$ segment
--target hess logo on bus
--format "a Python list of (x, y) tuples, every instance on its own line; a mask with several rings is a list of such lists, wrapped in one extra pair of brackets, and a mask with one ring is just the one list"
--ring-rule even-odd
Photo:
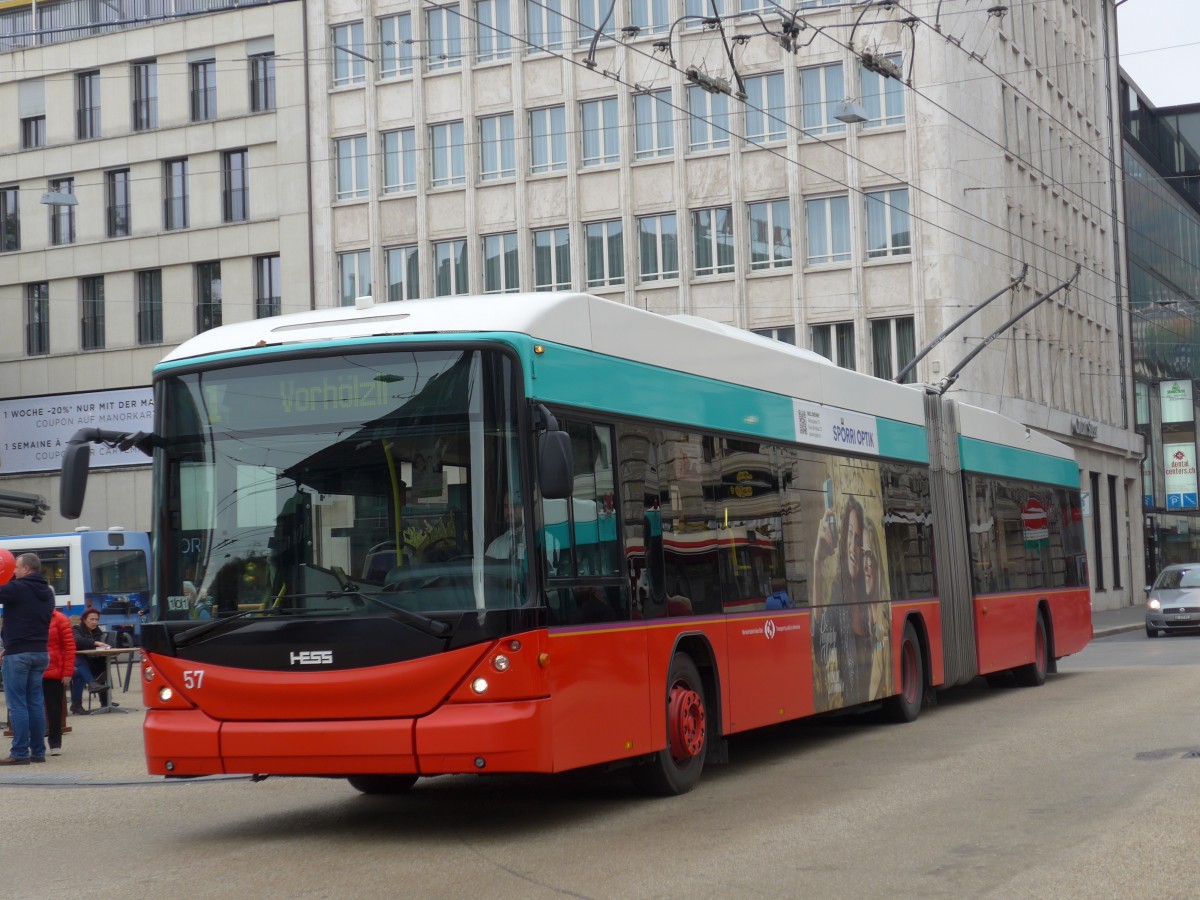
[(290, 655), (290, 663), (293, 665), (329, 665), (333, 663), (333, 655), (331, 650), (319, 650), (317, 651), (293, 651)]

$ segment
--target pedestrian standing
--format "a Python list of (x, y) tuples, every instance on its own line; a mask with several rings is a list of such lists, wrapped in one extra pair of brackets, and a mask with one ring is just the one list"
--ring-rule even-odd
[(0, 636), (6, 650), (1, 663), (5, 695), (13, 737), (9, 757), (0, 760), (0, 765), (22, 765), (45, 762), (45, 717), (42, 677), (50, 661), (47, 648), (50, 623), (55, 604), (53, 592), (42, 575), (40, 559), (34, 553), (23, 553), (15, 559), (14, 578), (0, 588), (0, 603), (3, 607), (3, 623)]
[(49, 664), (43, 676), (44, 705), (47, 724), (47, 740), (50, 755), (56, 756), (61, 754), (63, 728), (65, 691), (74, 671), (76, 652), (74, 633), (69, 618), (56, 608), (51, 619), (48, 640)]

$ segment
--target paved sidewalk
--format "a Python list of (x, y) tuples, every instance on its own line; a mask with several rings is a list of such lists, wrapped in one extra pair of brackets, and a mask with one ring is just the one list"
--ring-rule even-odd
[(1137, 605), (1114, 610), (1094, 611), (1092, 616), (1093, 622), (1094, 636), (1098, 638), (1112, 634), (1143, 629), (1145, 624), (1145, 605), (1139, 602)]

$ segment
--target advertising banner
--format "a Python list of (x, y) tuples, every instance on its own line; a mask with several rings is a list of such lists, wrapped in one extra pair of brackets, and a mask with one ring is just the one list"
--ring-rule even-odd
[[(153, 409), (152, 388), (146, 387), (114, 390), (38, 396), (16, 399), (0, 400), (0, 475), (8, 475), (59, 470), (69, 440), (79, 428), (94, 427), (125, 433), (141, 431), (149, 433), (153, 428)], [(91, 468), (104, 468), (150, 464), (150, 458), (138, 450), (122, 451), (100, 445), (92, 445)]]
[(1190, 442), (1164, 444), (1164, 466), (1168, 509), (1197, 509), (1197, 475), (1195, 442)]
[(1160, 382), (1160, 404), (1163, 423), (1192, 422), (1194, 418), (1192, 384), (1191, 380), (1178, 380)]

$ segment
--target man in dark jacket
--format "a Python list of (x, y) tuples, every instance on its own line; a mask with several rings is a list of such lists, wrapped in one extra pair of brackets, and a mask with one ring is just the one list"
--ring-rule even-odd
[(0, 587), (0, 603), (3, 607), (3, 625), (0, 635), (4, 648), (2, 667), (5, 695), (13, 737), (9, 757), (0, 760), (0, 765), (24, 765), (46, 761), (45, 733), (46, 729), (42, 682), (49, 660), (47, 645), (50, 622), (55, 606), (54, 594), (40, 572), (41, 562), (34, 553), (25, 553), (16, 558), (13, 580)]

